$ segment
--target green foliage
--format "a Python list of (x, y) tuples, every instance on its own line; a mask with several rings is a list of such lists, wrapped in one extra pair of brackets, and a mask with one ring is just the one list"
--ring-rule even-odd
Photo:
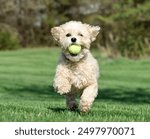
[[(150, 2), (147, 1), (142, 3), (137, 3), (133, 0), (128, 0), (126, 1), (122, 1), (118, 2), (113, 5), (113, 12), (106, 16), (98, 16), (98, 19), (104, 24), (104, 33), (106, 40), (101, 40), (103, 41), (107, 41), (107, 47), (111, 47), (115, 45), (115, 49), (119, 49), (122, 54), (122, 55), (130, 57), (140, 57), (144, 55), (149, 55), (150, 49), (150, 33), (149, 35), (150, 29), (150, 25), (149, 27), (150, 21)], [(110, 38), (109, 34), (112, 34), (112, 37)], [(116, 38), (117, 39), (112, 39), (112, 38)], [(105, 33), (106, 30), (107, 33)]]
[(43, 49), (27, 49), (15, 51), (8, 51), (0, 52), (0, 121), (68, 121), (100, 121), (127, 121), (131, 122), (136, 121), (150, 121), (150, 105), (150, 88), (149, 84), (150, 80), (150, 60), (142, 60), (136, 61), (124, 59), (108, 59), (110, 58), (103, 59), (100, 54), (97, 50), (93, 51), (94, 56), (98, 59), (98, 61), (101, 65), (101, 78), (99, 81), (99, 88), (100, 86), (99, 94), (90, 112), (86, 114), (83, 114), (78, 111), (74, 112), (68, 111), (65, 106), (65, 100), (63, 96), (61, 96), (55, 92), (52, 86), (52, 82), (54, 77), (56, 64), (60, 53), (60, 49), (56, 48), (47, 48)]
[(11, 33), (10, 35), (10, 32), (0, 32), (0, 50), (11, 50), (19, 48), (19, 40), (18, 39), (13, 37)]

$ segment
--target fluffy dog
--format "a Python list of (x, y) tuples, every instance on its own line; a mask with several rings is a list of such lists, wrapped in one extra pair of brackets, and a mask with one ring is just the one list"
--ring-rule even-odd
[[(66, 100), (67, 107), (71, 110), (74, 110), (79, 107), (75, 99), (76, 95), (79, 94), (80, 96), (80, 110), (83, 112), (87, 112), (91, 109), (92, 104), (98, 93), (98, 85), (97, 81), (99, 76), (99, 68), (97, 62), (90, 52), (90, 44), (95, 40), (97, 35), (98, 35), (100, 28), (99, 26), (91, 26), (78, 21), (71, 21), (56, 27), (51, 28), (51, 33), (54, 39), (61, 47), (62, 48), (62, 52), (58, 63), (54, 80), (54, 87), (58, 93), (65, 96)], [(80, 53), (75, 55), (70, 53), (68, 50), (68, 47), (73, 44), (82, 46), (80, 47), (82, 48)]]

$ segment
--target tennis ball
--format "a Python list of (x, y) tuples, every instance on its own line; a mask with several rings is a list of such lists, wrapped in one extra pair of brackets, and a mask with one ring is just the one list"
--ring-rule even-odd
[(81, 49), (81, 46), (79, 45), (71, 45), (71, 47), (70, 45), (68, 49), (71, 54), (76, 54), (80, 53)]

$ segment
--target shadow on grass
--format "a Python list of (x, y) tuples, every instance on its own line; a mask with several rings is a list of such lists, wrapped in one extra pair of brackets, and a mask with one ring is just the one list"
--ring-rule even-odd
[(127, 103), (137, 103), (142, 104), (140, 103), (150, 104), (150, 89), (136, 88), (137, 89), (125, 88), (117, 88), (113, 89), (110, 88), (106, 89), (99, 90), (99, 94), (97, 98), (98, 99), (102, 100), (106, 100), (117, 101)]
[(54, 107), (48, 107), (49, 110), (51, 110), (56, 113), (69, 112), (73, 112), (77, 114), (81, 114), (79, 110), (80, 109), (73, 110), (69, 110), (65, 107), (66, 108)]
[[(99, 94), (97, 98), (99, 100), (106, 100), (117, 101), (127, 103), (138, 103), (140, 104), (145, 103), (150, 104), (150, 89), (141, 88), (137, 88), (133, 89), (129, 88), (117, 87), (119, 88), (111, 88), (103, 89), (99, 90)], [(32, 85), (30, 86), (24, 86), (16, 88), (10, 87), (3, 87), (3, 88), (7, 94), (9, 93), (10, 95), (17, 96), (23, 96), (27, 98), (27, 99), (31, 96), (36, 98), (39, 99), (50, 99), (48, 98), (55, 99), (64, 98), (54, 91), (53, 86), (44, 86)], [(58, 109), (58, 111), (62, 111), (60, 110)], [(57, 109), (56, 110), (57, 112)]]
[(54, 107), (48, 107), (48, 109), (53, 111), (54, 112), (59, 113), (67, 111), (67, 109), (66, 108)]
[(53, 86), (48, 86), (44, 85), (46, 86), (36, 85), (29, 85), (31, 86), (26, 86), (14, 87), (16, 88), (12, 87), (6, 87), (8, 86), (0, 87), (4, 89), (2, 90), (5, 90), (6, 94), (9, 94), (10, 96), (11, 98), (11, 96), (16, 97), (14, 96), (18, 97), (22, 97), (22, 99), (26, 98), (29, 99), (33, 98), (38, 99), (42, 99), (42, 98), (44, 99), (57, 98), (61, 98), (63, 97), (58, 94), (58, 92), (57, 94), (54, 90)]

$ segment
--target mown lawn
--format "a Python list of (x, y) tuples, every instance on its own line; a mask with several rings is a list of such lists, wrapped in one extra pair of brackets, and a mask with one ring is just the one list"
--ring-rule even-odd
[(150, 121), (150, 60), (143, 60), (137, 61), (125, 59), (124, 58), (116, 59), (104, 58), (100, 56), (99, 52), (93, 51), (94, 55), (98, 60), (100, 64), (101, 70), (101, 77), (99, 81), (99, 95), (96, 100), (90, 112), (86, 114), (83, 114), (78, 111), (74, 112), (68, 111), (65, 107), (65, 101), (63, 97), (54, 92), (52, 85), (52, 82), (59, 53), (59, 49), (55, 48), (41, 48), (37, 49), (28, 49), (13, 51), (6, 51), (0, 52), (0, 121)]

